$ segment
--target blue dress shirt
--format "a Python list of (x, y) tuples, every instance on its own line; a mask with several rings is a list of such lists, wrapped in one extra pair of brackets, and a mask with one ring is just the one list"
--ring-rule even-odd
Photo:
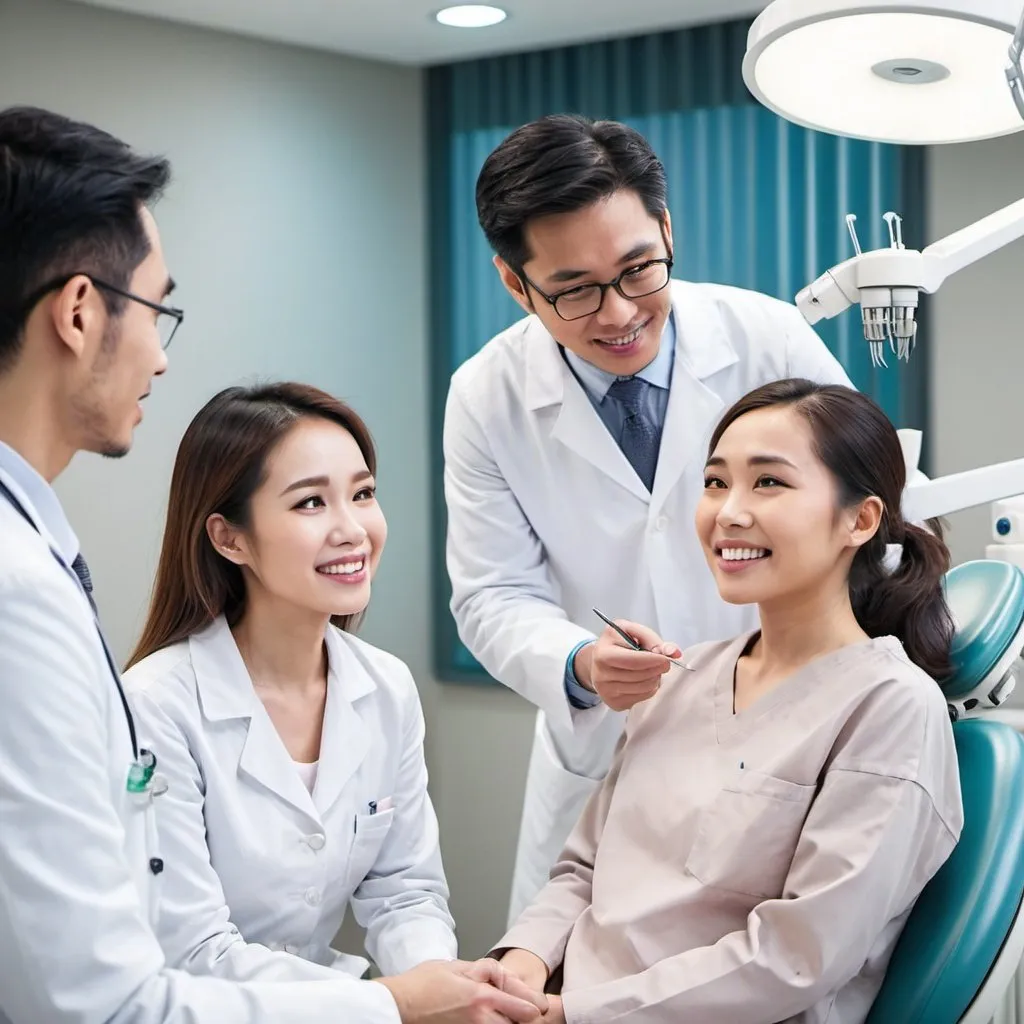
[(79, 542), (67, 519), (56, 493), (47, 481), (14, 449), (0, 440), (0, 470), (7, 474), (24, 493), (55, 542), (62, 558), (70, 568), (79, 553)]

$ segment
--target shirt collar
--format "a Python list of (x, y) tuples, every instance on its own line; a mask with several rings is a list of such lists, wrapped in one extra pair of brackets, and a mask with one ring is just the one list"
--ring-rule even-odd
[[(234, 637), (224, 615), (219, 615), (211, 623), (188, 637), (189, 651), (205, 716), (209, 721), (253, 716), (259, 710), (260, 701), (253, 688), (250, 677)], [(328, 626), (325, 635), (328, 658), (328, 707), (335, 692), (350, 703), (376, 689), (377, 685), (373, 676), (363, 663), (352, 637), (344, 634), (333, 626)]]
[(61, 556), (70, 567), (79, 552), (79, 542), (67, 519), (56, 493), (50, 485), (20, 454), (0, 440), (0, 470), (8, 476), (32, 506), (26, 512), (34, 513), (43, 528), (49, 533)]
[[(670, 386), (676, 339), (676, 330), (674, 320), (674, 312), (670, 312), (664, 327), (658, 353), (650, 363), (635, 375), (657, 387), (668, 390)], [(620, 378), (616, 375), (600, 369), (568, 349), (562, 348), (566, 359), (577, 378), (590, 395), (597, 401), (603, 400), (613, 383)]]

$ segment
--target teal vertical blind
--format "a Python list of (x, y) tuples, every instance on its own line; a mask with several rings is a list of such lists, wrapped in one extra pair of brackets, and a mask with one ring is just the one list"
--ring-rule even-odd
[[(843, 218), (855, 212), (861, 244), (866, 250), (889, 244), (883, 213), (892, 209), (904, 216), (904, 240), (910, 248), (924, 245), (924, 163), (919, 149), (849, 140), (800, 128), (767, 111), (747, 94), (740, 71), (749, 22), (744, 21), (526, 54), (484, 59), (429, 69), (427, 86), (430, 194), (431, 360), (433, 379), (436, 575), (436, 663), (440, 679), (479, 679), (482, 671), (458, 640), (448, 608), (450, 592), (442, 554), (445, 526), (440, 441), (444, 402), (451, 373), (494, 335), (523, 315), (498, 281), (489, 248), (476, 220), (475, 181), (486, 156), (517, 126), (547, 113), (572, 112), (627, 122), (646, 136), (666, 167), (677, 277), (747, 287), (787, 300), (826, 269), (854, 253)], [(857, 308), (815, 327), (860, 389), (874, 396), (897, 425), (927, 430), (927, 347), (922, 335), (909, 365), (887, 355), (888, 368), (872, 367)]]

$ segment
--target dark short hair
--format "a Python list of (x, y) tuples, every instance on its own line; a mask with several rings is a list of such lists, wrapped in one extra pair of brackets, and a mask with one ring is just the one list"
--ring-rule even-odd
[[(36, 107), (13, 107), (0, 111), (0, 371), (10, 367), (19, 351), (32, 297), (50, 282), (81, 271), (122, 289), (127, 287), (136, 268), (149, 253), (149, 244), (139, 215), (141, 206), (156, 199), (170, 180), (170, 165), (165, 159), (138, 155), (125, 143), (100, 129)], [(103, 290), (102, 295), (112, 315), (120, 314), (126, 300)]]
[(594, 121), (582, 115), (549, 115), (521, 127), (508, 136), (487, 158), (477, 180), (476, 201), (479, 222), (491, 247), (502, 260), (519, 273), (531, 257), (525, 242), (525, 229), (530, 219), (580, 210), (625, 188), (636, 192), (650, 216), (660, 220), (667, 209), (667, 183), (663, 165), (643, 135), (627, 125), (611, 120)]
[[(939, 682), (951, 674), (950, 651), (954, 633), (954, 620), (945, 599), (943, 580), (951, 559), (937, 523), (934, 532), (904, 521), (901, 505), (906, 478), (906, 465), (896, 429), (880, 407), (869, 396), (844, 386), (819, 384), (806, 379), (792, 378), (765, 384), (738, 400), (724, 415), (711, 435), (709, 459), (728, 427), (743, 415), (759, 409), (790, 406), (809, 424), (816, 454), (837, 483), (840, 507), (850, 508), (871, 495), (880, 498), (884, 510), (880, 525), (873, 538), (858, 549), (851, 566), (849, 584), (851, 604), (858, 623), (869, 636), (896, 635), (911, 660)], [(892, 572), (886, 568), (887, 544), (902, 544), (902, 559)]]

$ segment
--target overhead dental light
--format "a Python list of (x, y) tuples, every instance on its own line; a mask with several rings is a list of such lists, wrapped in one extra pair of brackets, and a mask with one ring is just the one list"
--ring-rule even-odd
[[(1024, 27), (1019, 0), (776, 0), (752, 23), (742, 70), (747, 86), (762, 103), (789, 120), (821, 131), (875, 141), (909, 144), (963, 142), (1024, 130), (1024, 72), (1021, 67)], [(904, 248), (900, 216), (887, 212), (890, 247), (861, 252), (851, 213), (846, 218), (855, 256), (827, 271), (797, 295), (796, 304), (810, 324), (835, 316), (857, 303), (861, 304), (863, 329), (874, 363), (884, 365), (886, 345), (900, 359), (909, 359), (914, 345), (919, 292), (933, 293), (948, 276), (1024, 234), (1024, 199), (919, 251)]]
[[(938, 144), (983, 139), (1024, 130), (1023, 0), (776, 0), (757, 17), (749, 32), (742, 73), (749, 89), (765, 106), (792, 122), (826, 132), (874, 141), (907, 144)], [(853, 212), (846, 217), (855, 255), (822, 274), (796, 296), (796, 304), (810, 324), (836, 316), (856, 304), (861, 305), (863, 329), (874, 362), (884, 364), (886, 346), (900, 359), (909, 360), (914, 345), (919, 292), (936, 292), (946, 277), (1024, 235), (1024, 199), (918, 251), (904, 248), (900, 216), (886, 212), (890, 246), (863, 253), (858, 243)], [(913, 520), (941, 515), (1024, 493), (1024, 458), (931, 481), (911, 483), (903, 493), (904, 514)]]
[(749, 33), (743, 72), (747, 86), (759, 101), (788, 120), (825, 132), (884, 142), (930, 144), (976, 140), (1018, 131), (1024, 126), (1004, 71), (1021, 7), (1020, 0), (774, 0), (755, 21)]

